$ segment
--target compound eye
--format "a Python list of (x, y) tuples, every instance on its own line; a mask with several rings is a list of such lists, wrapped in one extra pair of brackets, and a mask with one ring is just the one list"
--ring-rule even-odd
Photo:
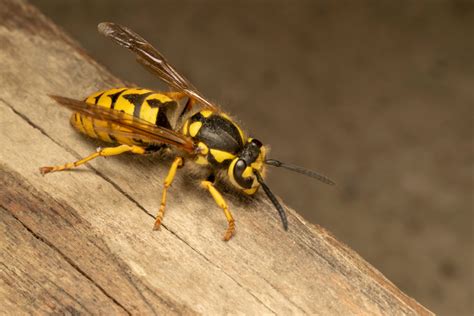
[(247, 167), (247, 166), (246, 162), (242, 159), (238, 159), (235, 164), (233, 170), (233, 176), (235, 180), (241, 188), (248, 189), (252, 187), (253, 182), (253, 178), (249, 175), (245, 175), (251, 169)]
[(252, 139), (252, 140), (251, 142), (256, 145), (257, 145), (258, 148), (262, 147), (263, 144), (258, 140), (256, 139)]
[(234, 167), (234, 174), (241, 176), (243, 172), (244, 172), (247, 166), (246, 162), (242, 159), (239, 159), (236, 163)]

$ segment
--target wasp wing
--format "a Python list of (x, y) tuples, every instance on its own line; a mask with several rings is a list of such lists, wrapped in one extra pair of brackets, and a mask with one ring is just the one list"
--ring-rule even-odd
[(130, 29), (121, 25), (109, 22), (103, 22), (98, 25), (98, 31), (105, 36), (110, 38), (120, 45), (132, 51), (136, 54), (138, 62), (169, 85), (179, 91), (181, 91), (190, 98), (199, 102), (205, 107), (214, 111), (218, 111), (217, 107), (201, 95), (193, 85), (184, 77), (180, 74), (170, 65), (162, 54), (148, 42), (139, 35)]
[[(148, 143), (163, 143), (172, 145), (191, 153), (194, 151), (194, 145), (191, 139), (172, 130), (155, 125), (149, 122), (126, 113), (96, 105), (92, 105), (82, 101), (54, 95), (50, 95), (55, 101), (69, 109), (91, 118), (112, 123), (109, 128), (101, 127), (102, 131), (106, 132), (115, 136), (123, 136), (142, 140)], [(111, 125), (127, 129), (125, 130), (119, 130)]]

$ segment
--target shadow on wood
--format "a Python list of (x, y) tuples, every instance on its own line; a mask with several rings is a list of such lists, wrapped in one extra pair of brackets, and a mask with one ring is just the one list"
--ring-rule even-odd
[(153, 157), (126, 156), (94, 161), (80, 171), (52, 174), (43, 178), (38, 171), (39, 166), (73, 161), (94, 151), (94, 144), (74, 132), (68, 123), (69, 113), (46, 96), (51, 93), (80, 98), (97, 90), (124, 85), (90, 58), (81, 48), (35, 9), (23, 1), (2, 1), (0, 27), (0, 128), (1, 132), (0, 173), (0, 190), (1, 268), (0, 305), (11, 314), (23, 312), (46, 313), (159, 313), (335, 314), (432, 314), (428, 310), (404, 294), (374, 268), (323, 229), (305, 222), (295, 211), (289, 210), (289, 232), (283, 232), (274, 207), (261, 193), (254, 199), (243, 199), (231, 194), (225, 194), (237, 222), (237, 235), (227, 244), (219, 239), (227, 223), (221, 211), (184, 168), (169, 191), (168, 210), (161, 231), (152, 231), (154, 216), (158, 207), (162, 181), (170, 162)]

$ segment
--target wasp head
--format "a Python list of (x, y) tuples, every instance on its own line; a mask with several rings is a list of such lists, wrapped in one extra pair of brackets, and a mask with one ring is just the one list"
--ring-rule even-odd
[(233, 185), (240, 189), (245, 193), (251, 195), (255, 193), (259, 188), (260, 184), (257, 178), (257, 172), (259, 175), (264, 174), (264, 172), (266, 149), (258, 139), (249, 138), (238, 156), (233, 160), (229, 166), (228, 171), (229, 178), (230, 178)]
[(285, 163), (274, 159), (266, 159), (266, 149), (261, 142), (255, 139), (249, 138), (239, 155), (235, 158), (229, 166), (228, 173), (229, 177), (234, 185), (245, 193), (251, 195), (255, 193), (261, 185), (265, 193), (277, 210), (280, 216), (284, 229), (288, 230), (288, 220), (284, 208), (264, 181), (265, 165), (270, 165), (275, 167), (279, 167), (308, 176), (331, 185), (335, 184), (332, 180), (314, 171), (290, 164)]

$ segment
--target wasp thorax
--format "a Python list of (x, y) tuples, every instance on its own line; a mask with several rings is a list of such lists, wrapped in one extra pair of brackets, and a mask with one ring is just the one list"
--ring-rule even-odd
[(255, 172), (263, 173), (265, 154), (265, 148), (260, 141), (250, 138), (244, 146), (238, 157), (234, 158), (230, 165), (229, 164), (228, 173), (229, 177), (234, 185), (243, 190), (245, 193), (250, 195), (255, 193), (260, 185), (255, 174)]

